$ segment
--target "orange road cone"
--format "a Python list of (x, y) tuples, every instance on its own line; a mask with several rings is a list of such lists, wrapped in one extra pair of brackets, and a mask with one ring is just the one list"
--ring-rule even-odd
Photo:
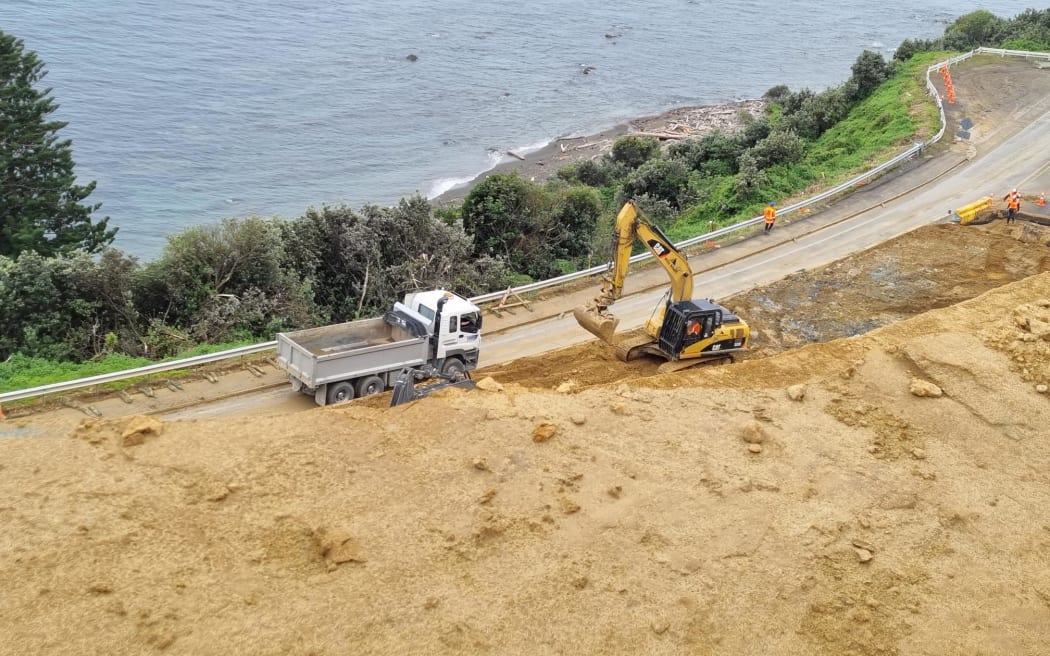
[(1046, 205), (1045, 196), (1045, 192), (1041, 192), (1041, 193), (1037, 202), (1037, 205), (1041, 207)]

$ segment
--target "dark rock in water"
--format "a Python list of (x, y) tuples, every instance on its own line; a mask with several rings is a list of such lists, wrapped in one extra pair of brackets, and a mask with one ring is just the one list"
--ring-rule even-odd
[(595, 67), (590, 66), (587, 66), (583, 67), (582, 72), (584, 75), (588, 75), (595, 70)]
[(409, 54), (405, 59), (411, 62), (414, 62), (418, 60), (418, 56), (414, 54)]

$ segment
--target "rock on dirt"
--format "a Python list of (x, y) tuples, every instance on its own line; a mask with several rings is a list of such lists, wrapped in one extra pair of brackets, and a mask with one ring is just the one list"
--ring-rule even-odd
[(535, 442), (540, 443), (548, 441), (554, 437), (557, 432), (557, 427), (552, 423), (548, 422), (544, 422), (534, 427), (532, 434), (532, 441)]
[(909, 387), (909, 392), (916, 397), (929, 397), (934, 398), (941, 397), (943, 393), (942, 389), (934, 383), (916, 378), (911, 380)]
[(125, 446), (134, 446), (143, 444), (148, 436), (160, 436), (163, 426), (161, 420), (151, 416), (136, 415), (128, 419), (121, 433), (121, 443)]
[(476, 382), (476, 388), (484, 391), (493, 392), (502, 392), (504, 389), (502, 385), (491, 377), (487, 376)]
[(762, 424), (755, 420), (751, 420), (744, 423), (739, 430), (740, 436), (743, 441), (749, 444), (763, 444), (768, 440), (768, 436)]

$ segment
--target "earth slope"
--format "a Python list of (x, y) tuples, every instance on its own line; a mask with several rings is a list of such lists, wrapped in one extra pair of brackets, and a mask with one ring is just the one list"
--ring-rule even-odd
[[(985, 253), (1001, 253), (1006, 285), (961, 295), (941, 294), (933, 309), (906, 319), (832, 296), (882, 325), (867, 333), (791, 349), (775, 318), (796, 310), (802, 318), (815, 312), (778, 294), (779, 314), (748, 317), (761, 326), (760, 358), (662, 376), (609, 359), (598, 342), (493, 371), (476, 391), (450, 390), (395, 409), (365, 402), (283, 416), (160, 423), (156, 418), (86, 419), (66, 438), (13, 437), (0, 441), (0, 575), (7, 584), (0, 600), (0, 653), (344, 654), (348, 653), (647, 654), (1042, 654), (1050, 640), (1050, 446), (1046, 433), (1050, 420), (1050, 272), (1035, 254), (1043, 243), (1023, 244), (994, 225), (985, 232)], [(588, 377), (592, 366), (630, 372), (607, 385)], [(814, 271), (797, 279), (807, 285), (825, 274)]]

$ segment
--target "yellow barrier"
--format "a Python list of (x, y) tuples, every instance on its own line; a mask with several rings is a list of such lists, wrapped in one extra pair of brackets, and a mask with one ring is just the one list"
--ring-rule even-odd
[(960, 218), (960, 224), (965, 225), (973, 221), (976, 217), (979, 211), (990, 208), (992, 204), (992, 200), (989, 196), (985, 198), (956, 209), (955, 214)]

